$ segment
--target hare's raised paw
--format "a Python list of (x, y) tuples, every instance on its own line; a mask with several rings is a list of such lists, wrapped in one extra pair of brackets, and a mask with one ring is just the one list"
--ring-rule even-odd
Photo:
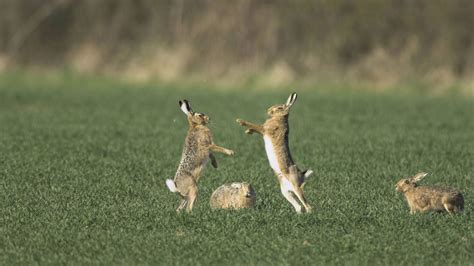
[(247, 125), (246, 124), (246, 121), (245, 121), (241, 119), (236, 119), (236, 122), (243, 126)]
[(226, 150), (226, 155), (233, 156), (235, 153), (233, 150)]
[(246, 132), (245, 133), (250, 135), (256, 132), (254, 131), (256, 130), (248, 129), (244, 131)]

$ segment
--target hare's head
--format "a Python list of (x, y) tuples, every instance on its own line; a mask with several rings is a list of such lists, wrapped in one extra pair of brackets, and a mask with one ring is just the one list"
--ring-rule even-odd
[(417, 182), (421, 180), (426, 176), (428, 175), (428, 173), (422, 172), (421, 172), (409, 178), (404, 178), (397, 182), (396, 187), (396, 191), (399, 192), (405, 192), (411, 188), (413, 188), (417, 186)]
[(232, 188), (240, 190), (239, 191), (240, 196), (241, 194), (241, 198), (255, 198), (255, 192), (250, 184), (246, 182), (242, 182), (244, 183), (232, 183), (231, 186)]
[(290, 95), (285, 104), (280, 104), (272, 106), (267, 110), (267, 114), (272, 117), (279, 116), (285, 116), (289, 114), (290, 109), (295, 102), (297, 98), (297, 94), (295, 92)]
[(179, 100), (179, 105), (182, 111), (187, 115), (188, 119), (189, 122), (195, 125), (205, 125), (209, 123), (210, 119), (207, 115), (203, 114), (204, 113), (193, 112), (189, 103), (187, 100)]

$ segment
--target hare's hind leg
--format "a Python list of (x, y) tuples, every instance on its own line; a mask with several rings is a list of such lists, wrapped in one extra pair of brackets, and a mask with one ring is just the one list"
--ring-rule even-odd
[(286, 182), (290, 183), (286, 180), (281, 182), (281, 192), (287, 201), (291, 202), (290, 203), (294, 208), (297, 213), (301, 213), (302, 212), (302, 208), (297, 199), (295, 199), (294, 195), (288, 187), (286, 183)]
[(289, 191), (283, 191), (282, 189), (282, 192), (283, 196), (287, 199), (294, 208), (295, 210), (298, 214), (302, 213), (302, 208), (300, 204), (298, 202), (294, 197), (293, 193)]
[(300, 201), (303, 205), (307, 213), (311, 213), (312, 212), (312, 208), (307, 202), (306, 198), (304, 197), (304, 193), (302, 189), (299, 187), (295, 187), (294, 189), (294, 193), (296, 196)]
[(187, 212), (191, 212), (193, 207), (193, 205), (197, 197), (197, 193), (198, 191), (197, 186), (194, 186), (190, 188), (188, 196)]
[(305, 196), (304, 198), (304, 193), (302, 189), (302, 187), (304, 184), (304, 179), (312, 174), (311, 170), (303, 172), (302, 175), (296, 166), (297, 165), (293, 165), (289, 167), (289, 171), (288, 180), (284, 181), (289, 190), (291, 190), (303, 205), (307, 213), (310, 213), (312, 210), (311, 206), (307, 203)]
[(188, 202), (186, 198), (182, 198), (181, 201), (180, 205), (179, 206), (176, 211), (177, 212), (179, 212), (177, 213), (181, 212), (182, 209), (186, 207), (187, 203)]

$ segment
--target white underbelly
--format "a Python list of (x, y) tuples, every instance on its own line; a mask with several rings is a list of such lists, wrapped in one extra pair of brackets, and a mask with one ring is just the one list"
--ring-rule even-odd
[(270, 137), (268, 136), (264, 136), (265, 148), (267, 156), (269, 162), (271, 167), (277, 175), (281, 175), (282, 173), (281, 168), (278, 162), (276, 153), (272, 142)]

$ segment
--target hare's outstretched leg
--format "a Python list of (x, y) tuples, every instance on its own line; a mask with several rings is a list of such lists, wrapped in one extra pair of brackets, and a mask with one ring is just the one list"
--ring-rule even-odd
[(179, 206), (176, 211), (177, 212), (179, 213), (182, 209), (186, 207), (187, 203), (187, 202), (186, 198), (182, 198), (181, 201), (180, 205)]
[(287, 190), (291, 190), (303, 205), (307, 213), (310, 213), (312, 210), (311, 206), (308, 204), (304, 196), (304, 191), (303, 193), (302, 187), (304, 184), (304, 179), (311, 175), (312, 171), (305, 171), (304, 173), (300, 173), (300, 172), (296, 166), (297, 165), (293, 165), (289, 167), (289, 172), (287, 181), (286, 186), (287, 186)]
[(263, 135), (264, 133), (264, 129), (262, 125), (259, 125), (251, 123), (241, 119), (237, 119), (236, 121), (241, 125), (246, 127), (248, 128), (245, 132), (245, 133), (250, 134), (257, 133)]
[(303, 205), (307, 213), (311, 213), (312, 212), (312, 208), (307, 202), (304, 196), (304, 193), (300, 187), (295, 187), (293, 192)]
[(209, 147), (211, 151), (218, 152), (231, 156), (234, 155), (234, 151), (221, 147), (215, 144), (211, 144), (211, 146)]
[(300, 204), (298, 202), (294, 197), (292, 193), (282, 186), (281, 187), (281, 191), (283, 195), (290, 203), (295, 209), (297, 213), (301, 213), (302, 212), (302, 208)]
[(198, 190), (196, 186), (195, 186), (191, 188), (190, 188), (189, 192), (188, 197), (187, 212), (191, 212), (193, 207), (194, 202), (196, 199)]

